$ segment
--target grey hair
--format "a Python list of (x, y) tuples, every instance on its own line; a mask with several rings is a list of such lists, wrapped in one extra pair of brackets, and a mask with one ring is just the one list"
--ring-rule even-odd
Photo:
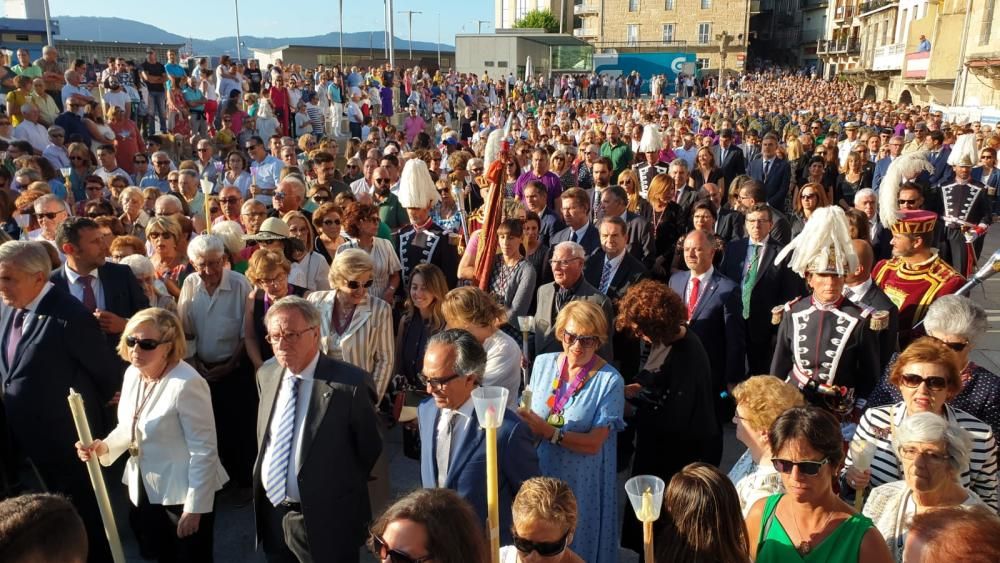
[(172, 162), (171, 158), (170, 160), (170, 155), (166, 152), (161, 150), (155, 152), (150, 156), (149, 160), (152, 161), (159, 157), (164, 157)]
[(988, 324), (986, 311), (978, 304), (968, 297), (956, 295), (946, 295), (935, 300), (928, 309), (924, 321), (926, 331), (942, 335), (953, 335), (960, 336), (970, 341), (986, 331)]
[(670, 163), (669, 168), (679, 168), (684, 170), (688, 172), (690, 168), (687, 161), (682, 158), (676, 158)]
[(321, 314), (317, 307), (307, 300), (298, 296), (291, 295), (280, 299), (270, 306), (264, 318), (264, 323), (267, 327), (271, 318), (286, 311), (298, 311), (306, 322), (309, 328), (315, 327), (320, 325), (322, 321)]
[(452, 346), (455, 351), (454, 372), (461, 375), (474, 376), (476, 383), (481, 384), (486, 365), (487, 356), (483, 347), (470, 332), (460, 329), (448, 329), (435, 334), (428, 339), (427, 347), (436, 344)]
[(148, 279), (155, 275), (155, 269), (150, 259), (144, 255), (138, 254), (134, 254), (122, 258), (119, 263), (129, 267), (138, 280)]
[(24, 103), (20, 108), (22, 114), (28, 113), (36, 109), (36, 108), (35, 104), (31, 103)]
[(897, 454), (903, 446), (912, 443), (930, 443), (944, 441), (947, 445), (950, 466), (956, 471), (956, 475), (961, 475), (969, 470), (973, 442), (970, 433), (956, 424), (936, 414), (928, 412), (922, 412), (908, 415), (895, 429), (892, 435), (892, 443), (894, 450)]
[(154, 209), (158, 208), (162, 209), (171, 204), (175, 205), (177, 212), (183, 212), (183, 205), (179, 198), (174, 193), (165, 193), (156, 199), (154, 205)]
[(298, 195), (304, 197), (306, 192), (306, 187), (304, 182), (294, 175), (290, 174), (280, 181), (278, 185), (287, 184), (293, 185)]
[(49, 52), (56, 51), (56, 47), (49, 45), (43, 46), (42, 53), (45, 54)]
[(187, 250), (188, 258), (193, 262), (199, 257), (205, 257), (211, 255), (221, 255), (225, 254), (225, 245), (221, 237), (211, 234), (201, 234), (192, 239), (189, 244)]
[(480, 158), (476, 157), (478, 158), (473, 158), (469, 160), (467, 164), (470, 168), (476, 165), (484, 165), (484, 159)]
[(197, 171), (189, 169), (182, 169), (178, 171), (179, 177), (182, 176), (193, 179), (197, 179), (198, 175)]
[(32, 241), (8, 241), (0, 246), (0, 263), (9, 263), (18, 269), (30, 274), (42, 273), (47, 280), (52, 270), (52, 262), (48, 252), (43, 245), (49, 243)]
[(241, 214), (246, 214), (252, 210), (257, 207), (262, 207), (266, 209), (265, 205), (259, 201), (255, 199), (247, 199), (241, 206)]
[(64, 73), (64, 79), (68, 81), (70, 81), (69, 80), (71, 76), (75, 76), (78, 74), (72, 69), (67, 69)]
[(220, 237), (223, 241), (226, 250), (232, 255), (236, 255), (245, 249), (246, 245), (243, 239), (244, 234), (242, 228), (238, 222), (234, 221), (222, 221), (212, 225), (212, 233)]
[(586, 250), (578, 243), (570, 241), (565, 241), (557, 244), (553, 250), (553, 254), (561, 248), (569, 249), (574, 258), (586, 259)]
[[(69, 212), (69, 209), (64, 200), (53, 194), (47, 194), (40, 197), (33, 202), (33, 208), (36, 213), (41, 213), (47, 204), (56, 203), (63, 207), (63, 210)], [(32, 172), (36, 172), (33, 169)]]
[(47, 132), (50, 136), (56, 134), (65, 134), (65, 130), (62, 126), (53, 125), (53, 126), (48, 127)]
[(874, 199), (878, 201), (876, 192), (870, 188), (864, 188), (856, 192), (853, 203), (856, 207), (864, 199), (869, 197)]
[(36, 170), (29, 168), (21, 168), (16, 171), (14, 175), (15, 177), (28, 178), (33, 182), (42, 180), (41, 174)]

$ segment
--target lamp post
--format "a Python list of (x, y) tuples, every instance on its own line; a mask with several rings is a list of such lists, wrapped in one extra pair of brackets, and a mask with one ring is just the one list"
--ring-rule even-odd
[(407, 15), (408, 19), (408, 31), (409, 57), (411, 64), (413, 59), (412, 48), (412, 18), (414, 14), (423, 14), (419, 11), (405, 10), (407, 11), (401, 11), (398, 13)]
[(238, 0), (234, 0), (235, 8), (236, 31), (237, 55), (237, 64), (241, 63), (241, 49), (240, 30), (239, 19), (238, 4)]
[(339, 37), (338, 35), (339, 43), (339, 55), (341, 72), (343, 72), (344, 64), (343, 41), (343, 0), (339, 0)]

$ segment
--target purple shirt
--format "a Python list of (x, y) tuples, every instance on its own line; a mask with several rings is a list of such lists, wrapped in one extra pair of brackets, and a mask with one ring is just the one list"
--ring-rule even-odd
[(523, 190), (525, 185), (531, 181), (539, 181), (546, 187), (547, 195), (548, 207), (555, 209), (555, 203), (562, 192), (562, 186), (559, 177), (554, 173), (549, 171), (541, 177), (536, 176), (533, 172), (529, 171), (523, 173), (518, 179), (515, 185), (514, 192), (516, 197), (523, 202), (524, 198)]

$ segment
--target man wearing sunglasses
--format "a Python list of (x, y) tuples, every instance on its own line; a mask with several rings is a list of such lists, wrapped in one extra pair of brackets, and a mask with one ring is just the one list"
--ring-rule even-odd
[[(418, 407), (418, 422), (421, 439), (421, 483), (426, 488), (442, 487), (452, 489), (471, 504), (482, 522), (487, 520), (486, 489), (486, 475), (482, 469), (486, 454), (484, 434), (472, 401), (472, 391), (481, 385), (486, 362), (486, 352), (475, 338), (464, 330), (453, 329), (437, 333), (428, 340), (420, 379), (433, 400), (425, 401)], [(499, 531), (502, 545), (512, 542), (512, 500), (523, 482), (540, 474), (539, 464), (532, 434), (514, 411), (507, 408), (497, 434), (498, 454)]]
[(272, 304), (265, 317), (266, 338), (273, 348), (276, 360), (264, 364), (256, 374), (261, 392), (256, 423), (258, 454), (252, 473), (257, 537), (269, 561), (359, 561), (359, 550), (366, 537), (366, 526), (372, 519), (368, 495), (368, 477), (382, 449), (370, 391), (365, 382), (371, 376), (356, 367), (320, 354), (320, 312), (307, 300), (290, 295)]
[(250, 165), (252, 184), (250, 190), (251, 194), (259, 201), (267, 206), (272, 204), (272, 196), (279, 179), (281, 169), (284, 168), (284, 162), (268, 153), (263, 140), (258, 136), (253, 136), (245, 145), (246, 151), (250, 158)]

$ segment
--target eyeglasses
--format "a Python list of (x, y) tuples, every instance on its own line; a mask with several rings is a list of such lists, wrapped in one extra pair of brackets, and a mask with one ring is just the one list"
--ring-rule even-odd
[(166, 166), (170, 164), (170, 160), (160, 160), (158, 161), (153, 161), (154, 165), (162, 166)]
[(589, 349), (591, 348), (595, 348), (600, 344), (600, 339), (598, 336), (588, 335), (578, 335), (564, 330), (562, 340), (568, 346), (572, 346), (576, 343), (579, 343), (581, 347)]
[(197, 152), (201, 152), (210, 151), (213, 149), (206, 147), (202, 147), (200, 148), (196, 148)]
[(153, 240), (157, 240), (162, 238), (167, 239), (171, 239), (175, 236), (169, 232), (151, 232), (147, 234), (147, 238), (152, 241)]
[(561, 539), (555, 542), (535, 542), (518, 536), (516, 532), (512, 530), (512, 537), (515, 548), (521, 553), (526, 555), (532, 552), (537, 552), (539, 557), (553, 557), (563, 552), (567, 545), (569, 531), (566, 532)]
[(257, 211), (257, 212), (244, 213), (241, 215), (245, 217), (256, 218), (262, 218), (266, 216), (266, 212)]
[(554, 259), (550, 260), (550, 264), (552, 268), (560, 267), (558, 268), (564, 268), (568, 266), (574, 262), (578, 260), (583, 260), (579, 258), (572, 258), (570, 259), (560, 260)]
[(242, 201), (241, 198), (234, 196), (221, 198), (218, 200), (223, 204), (227, 205), (237, 203)]
[(918, 200), (916, 199), (899, 199), (898, 198), (897, 203), (899, 206), (908, 205), (916, 206), (918, 204)]
[(389, 184), (391, 183), (391, 179), (385, 178), (375, 178), (374, 177), (373, 182), (377, 184)]
[(970, 344), (970, 340), (966, 340), (963, 342), (949, 342), (936, 337), (931, 336), (933, 339), (943, 344), (954, 351), (960, 353), (964, 351)]
[(278, 276), (271, 278), (258, 278), (258, 284), (261, 285), (269, 286), (282, 283), (287, 282), (288, 276), (287, 274), (279, 274)]
[(440, 390), (452, 381), (464, 375), (457, 373), (450, 376), (432, 379), (427, 377), (422, 374), (418, 374), (418, 378), (425, 387), (429, 387), (433, 390)]
[(145, 164), (148, 162), (144, 159), (138, 159), (133, 161), (135, 165), (136, 164)]
[(789, 460), (773, 458), (772, 463), (776, 471), (785, 474), (790, 474), (795, 466), (801, 473), (808, 476), (814, 476), (818, 474), (821, 468), (829, 462), (828, 458), (818, 461), (800, 461), (796, 462)]
[(363, 283), (356, 280), (348, 280), (345, 285), (351, 290), (357, 290), (363, 287), (367, 289), (373, 286), (374, 282), (373, 278)]
[(928, 389), (934, 391), (939, 391), (944, 390), (947, 386), (947, 379), (942, 376), (936, 376), (924, 377), (914, 374), (903, 374), (900, 378), (902, 385), (909, 388), (918, 388), (924, 383)]
[(799, 199), (806, 200), (818, 199), (818, 194), (814, 193), (810, 193), (808, 194), (801, 194)]
[(326, 219), (321, 222), (321, 225), (326, 226), (331, 226), (335, 225), (340, 226), (343, 222), (339, 219)]
[(266, 341), (273, 346), (275, 346), (282, 341), (284, 341), (289, 344), (293, 345), (297, 343), (303, 335), (312, 330), (318, 328), (314, 326), (298, 331), (290, 331), (279, 334), (267, 334), (265, 337)]
[(273, 198), (280, 201), (281, 200), (285, 199), (287, 196), (287, 194), (283, 192), (276, 192), (273, 194)]
[(57, 212), (49, 212), (37, 213), (36, 216), (40, 219), (54, 220), (66, 211), (59, 211)]
[(313, 196), (313, 201), (318, 204), (328, 203), (331, 199), (331, 198), (327, 196)]
[(68, 158), (72, 161), (85, 161), (89, 159), (87, 159), (83, 157), (77, 156), (71, 156)]
[(133, 336), (127, 336), (125, 339), (125, 343), (128, 348), (132, 348), (138, 345), (141, 350), (150, 351), (154, 350), (166, 342), (153, 339), (140, 339)]
[(373, 554), (382, 561), (388, 560), (391, 563), (422, 563), (433, 559), (433, 555), (427, 555), (419, 558), (415, 558), (403, 552), (394, 549), (390, 549), (384, 540), (372, 532), (370, 533), (371, 539), (371, 550)]
[(924, 451), (912, 446), (903, 446), (898, 449), (899, 457), (908, 461), (912, 461), (922, 456), (931, 462), (940, 464), (946, 462), (952, 458), (952, 455), (938, 453), (929, 451)]

